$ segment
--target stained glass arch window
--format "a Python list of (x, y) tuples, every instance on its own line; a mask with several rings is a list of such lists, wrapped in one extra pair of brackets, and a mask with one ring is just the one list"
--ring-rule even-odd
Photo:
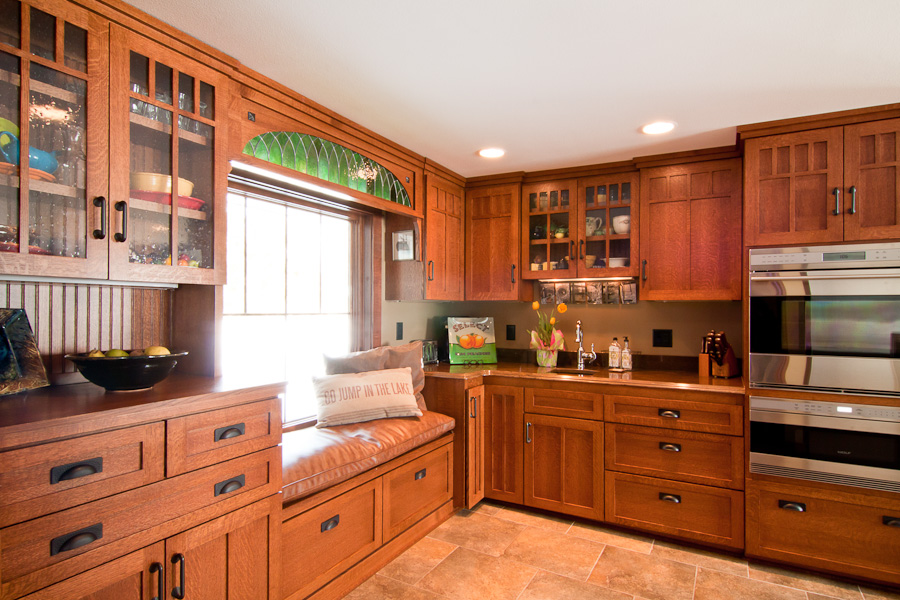
[(244, 154), (336, 184), (411, 208), (409, 195), (397, 177), (386, 168), (375, 161), (339, 144), (308, 134), (281, 131), (264, 133), (253, 138), (245, 145)]

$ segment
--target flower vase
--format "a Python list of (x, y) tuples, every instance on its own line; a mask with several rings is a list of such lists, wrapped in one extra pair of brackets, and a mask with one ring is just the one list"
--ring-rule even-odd
[(540, 367), (557, 367), (558, 350), (554, 349), (537, 349), (537, 362)]

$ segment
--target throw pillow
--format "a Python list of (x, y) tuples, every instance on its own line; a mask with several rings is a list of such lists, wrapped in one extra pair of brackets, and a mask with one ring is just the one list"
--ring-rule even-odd
[(386, 369), (361, 373), (333, 375), (312, 378), (316, 396), (318, 421), (316, 426), (320, 428), (338, 425), (363, 422), (383, 418), (410, 416), (422, 416), (422, 411), (418, 408), (414, 394), (410, 368), (406, 367), (399, 369)]
[(384, 346), (369, 350), (352, 353), (344, 356), (333, 357), (325, 356), (326, 374), (356, 373), (386, 369), (409, 367), (411, 371), (414, 391), (418, 406), (422, 410), (427, 410), (423, 394), (425, 378), (422, 361), (422, 341), (418, 341), (398, 346)]

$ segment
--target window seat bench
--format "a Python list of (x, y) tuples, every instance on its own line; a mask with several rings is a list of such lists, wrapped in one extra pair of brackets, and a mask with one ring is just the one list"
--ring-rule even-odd
[(282, 524), (282, 599), (287, 600), (340, 598), (449, 517), (453, 511), (452, 447), (454, 420), (440, 413), (424, 411), (422, 417), (391, 418), (325, 428), (308, 428), (285, 433), (282, 439), (283, 493)]

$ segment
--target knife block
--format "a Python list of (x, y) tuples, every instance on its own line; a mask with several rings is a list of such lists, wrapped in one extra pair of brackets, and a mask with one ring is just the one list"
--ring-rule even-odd
[(710, 377), (711, 373), (710, 365), (714, 361), (711, 361), (708, 353), (701, 352), (699, 355), (699, 364), (698, 373), (700, 378)]
[(733, 349), (729, 346), (723, 358), (722, 366), (713, 361), (709, 361), (711, 376), (719, 378), (730, 378), (740, 375), (735, 355)]

